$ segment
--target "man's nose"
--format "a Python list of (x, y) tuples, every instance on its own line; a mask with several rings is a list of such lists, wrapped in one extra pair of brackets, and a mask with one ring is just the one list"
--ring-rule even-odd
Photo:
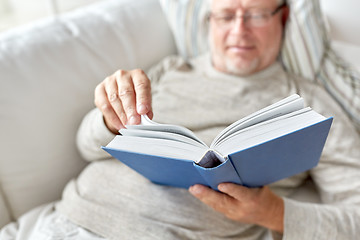
[(245, 17), (243, 16), (236, 16), (236, 18), (232, 21), (234, 21), (231, 28), (231, 32), (236, 33), (240, 33), (248, 30), (248, 25)]

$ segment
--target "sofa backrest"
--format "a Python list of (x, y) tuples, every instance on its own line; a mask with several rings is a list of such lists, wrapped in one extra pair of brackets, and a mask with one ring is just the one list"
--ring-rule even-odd
[(76, 148), (75, 141), (76, 132), (83, 116), (93, 107), (93, 93), (95, 86), (107, 76), (119, 69), (148, 68), (167, 55), (176, 53), (176, 49), (171, 32), (157, 0), (112, 0), (101, 2), (56, 18), (45, 19), (0, 35), (0, 133), (0, 227), (10, 220), (14, 220), (28, 210), (41, 204), (59, 199), (63, 188), (70, 179), (76, 176), (86, 164), (81, 158)]
[(360, 44), (360, 31), (358, 31), (358, 27), (360, 19), (359, 10), (360, 2), (357, 0), (344, 0), (340, 1), (336, 0), (320, 0), (323, 12), (327, 19), (330, 29), (330, 33), (333, 40), (341, 41), (353, 44), (359, 46)]

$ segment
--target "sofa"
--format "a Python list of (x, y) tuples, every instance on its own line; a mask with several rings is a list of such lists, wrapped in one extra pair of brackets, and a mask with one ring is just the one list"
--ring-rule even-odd
[[(0, 228), (11, 221), (15, 221), (23, 214), (33, 208), (60, 199), (63, 188), (70, 179), (75, 178), (87, 164), (76, 149), (76, 133), (83, 116), (94, 107), (93, 96), (94, 87), (107, 76), (119, 69), (141, 68), (145, 70), (166, 56), (173, 54), (182, 54), (180, 46), (181, 42), (174, 31), (174, 27), (169, 20), (169, 13), (163, 10), (167, 7), (163, 0), (105, 0), (57, 17), (44, 19), (0, 34), (0, 79), (1, 83), (0, 94), (0, 146), (1, 150), (0, 169)], [(358, 32), (352, 31), (360, 20), (354, 6), (360, 6), (359, 2), (354, 0), (339, 1), (333, 0), (322, 0), (323, 10), (329, 35), (333, 40), (330, 47), (347, 63), (351, 63), (352, 67), (360, 69), (360, 37)], [(316, 189), (310, 181), (292, 196), (303, 201), (320, 201), (316, 194)], [(339, 21), (339, 16), (344, 16), (344, 25)]]

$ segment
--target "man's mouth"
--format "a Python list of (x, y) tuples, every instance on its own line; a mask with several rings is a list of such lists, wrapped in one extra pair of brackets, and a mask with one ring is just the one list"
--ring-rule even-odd
[(227, 49), (231, 51), (250, 51), (255, 49), (255, 47), (253, 46), (228, 46)]
[(253, 46), (229, 46), (228, 45), (227, 50), (235, 53), (243, 53), (251, 51), (252, 51), (256, 48)]

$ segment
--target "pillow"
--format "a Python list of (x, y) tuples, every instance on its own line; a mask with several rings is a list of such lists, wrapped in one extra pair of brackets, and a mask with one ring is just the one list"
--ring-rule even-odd
[(208, 50), (207, 32), (208, 26), (206, 16), (208, 12), (208, 7), (206, 3), (207, 0), (160, 0), (160, 3), (167, 18), (174, 37), (178, 53), (186, 59), (200, 55)]
[(333, 49), (329, 48), (325, 53), (322, 64), (317, 75), (317, 79), (326, 89), (332, 96), (342, 107), (347, 113), (352, 120), (359, 133), (360, 133), (360, 74), (357, 69), (356, 69), (338, 55)]
[[(324, 86), (329, 93), (334, 97), (344, 109), (353, 121), (358, 130), (360, 131), (360, 89), (360, 84), (359, 75), (355, 70), (350, 68), (330, 47), (330, 38), (318, 0), (287, 0), (291, 10), (289, 20), (286, 27), (284, 43), (280, 54), (280, 58), (286, 70), (291, 73), (301, 76)], [(173, 33), (179, 54), (185, 58), (189, 58), (194, 57), (208, 50), (206, 13), (208, 12), (208, 7), (207, 0), (159, 0), (166, 15), (171, 29)]]

